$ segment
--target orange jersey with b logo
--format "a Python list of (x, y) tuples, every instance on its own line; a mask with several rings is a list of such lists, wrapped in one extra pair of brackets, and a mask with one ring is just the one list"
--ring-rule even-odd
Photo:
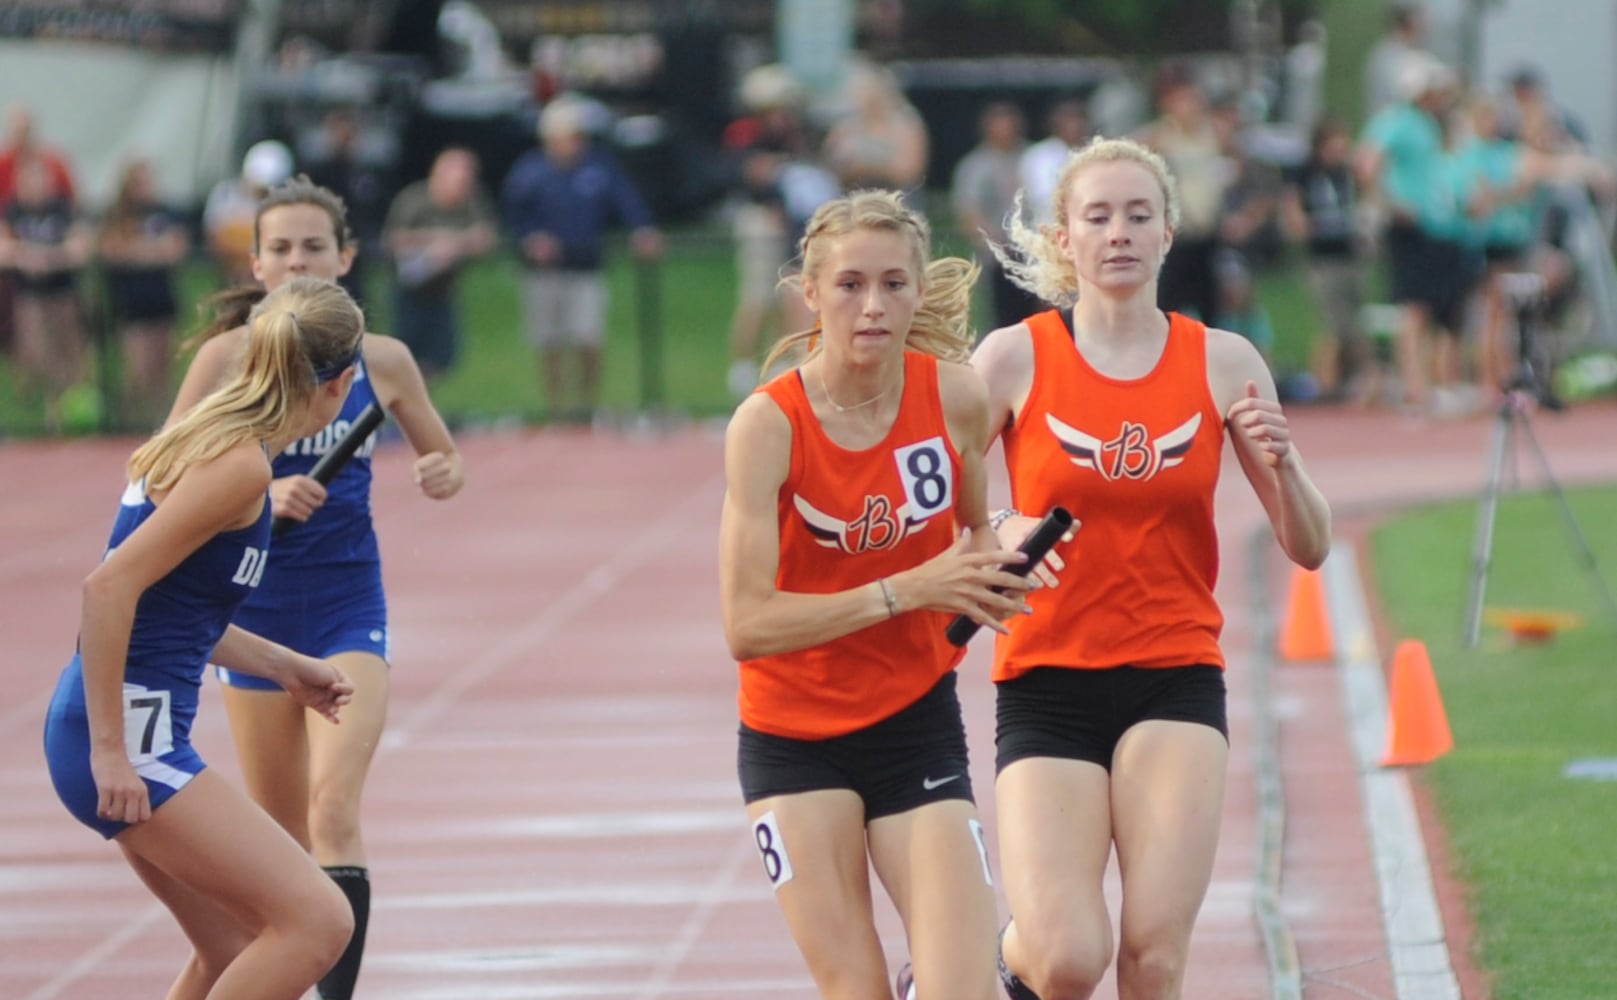
[[(779, 554), (776, 587), (786, 593), (832, 593), (855, 588), (913, 567), (947, 549), (955, 539), (960, 459), (948, 433), (938, 386), (937, 359), (923, 353), (906, 352), (903, 394), (897, 416), (886, 438), (871, 448), (855, 451), (840, 447), (825, 434), (807, 399), (799, 371), (786, 372), (762, 387), (785, 413), (792, 426), (790, 468), (778, 498)], [(739, 706), (742, 722), (753, 729), (794, 739), (820, 739), (851, 733), (888, 717), (915, 702), (957, 664), (963, 653), (944, 639), (949, 615), (918, 609), (814, 647), (740, 662)]]
[(1003, 440), (1015, 507), (1036, 517), (1055, 504), (1065, 506), (1081, 524), (1073, 541), (1060, 550), (1067, 564), (1058, 587), (1035, 590), (1028, 597), (1033, 613), (1010, 620), (1010, 633), (996, 642), (994, 680), (1008, 680), (1037, 667), (1099, 668), (1225, 664), (1218, 641), (1224, 618), (1213, 596), (1219, 562), (1213, 503), (1224, 439), (1223, 418), (1214, 405), (1207, 379), (1205, 325), (1172, 313), (1166, 345), (1154, 369), (1139, 379), (1119, 380), (1098, 373), (1080, 354), (1063, 314), (1052, 310), (1030, 317), (1035, 371), (1028, 399)]

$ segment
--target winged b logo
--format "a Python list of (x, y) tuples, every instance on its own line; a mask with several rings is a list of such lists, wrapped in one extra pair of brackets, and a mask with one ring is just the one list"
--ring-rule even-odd
[(844, 521), (815, 507), (800, 495), (794, 495), (793, 502), (806, 527), (819, 545), (851, 554), (892, 547), (925, 525), (927, 520), (912, 517), (908, 501), (896, 508), (886, 495), (866, 495), (860, 516), (851, 521)]
[(1046, 414), (1046, 422), (1061, 447), (1077, 467), (1092, 469), (1109, 481), (1125, 479), (1149, 480), (1160, 471), (1180, 465), (1192, 444), (1203, 417), (1198, 412), (1176, 428), (1153, 440), (1145, 425), (1124, 420), (1117, 436), (1105, 442), (1063, 422), (1052, 414)]

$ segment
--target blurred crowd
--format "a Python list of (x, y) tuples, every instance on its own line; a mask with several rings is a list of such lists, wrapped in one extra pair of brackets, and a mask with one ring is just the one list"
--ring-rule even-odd
[[(1394, 3), (1386, 31), (1364, 66), (1364, 122), (1333, 113), (1323, 99), (1324, 29), (1306, 22), (1262, 89), (1229, 72), (1229, 59), (1166, 62), (1130, 100), (1113, 88), (1023, 98), (983, 94), (975, 144), (944, 177), (927, 176), (934, 152), (927, 122), (888, 67), (858, 56), (835, 94), (815, 90), (774, 62), (741, 74), (716, 156), (729, 193), (719, 212), (734, 242), (737, 297), (730, 314), (728, 388), (738, 398), (759, 383), (758, 360), (781, 334), (813, 325), (785, 284), (806, 219), (840, 192), (867, 187), (895, 188), (971, 251), (983, 268), (980, 315), (989, 328), (1013, 324), (1042, 306), (1003, 273), (993, 251), (1011, 214), (1049, 225), (1054, 180), (1067, 154), (1097, 134), (1131, 134), (1163, 154), (1179, 182), (1183, 216), (1159, 281), (1159, 304), (1247, 336), (1271, 359), (1277, 333), (1259, 290), (1267, 267), (1300, 259), (1321, 322), (1307, 366), (1275, 372), (1284, 397), (1394, 407), (1441, 416), (1475, 411), (1520, 375), (1524, 320), (1547, 329), (1577, 325), (1582, 247), (1609, 248), (1617, 182), (1532, 67), (1517, 67), (1502, 82), (1468, 81), (1427, 51), (1421, 7)], [(483, 178), (477, 152), (455, 144), (431, 151), (429, 176), (394, 179), (364, 148), (362, 111), (333, 107), (308, 135), (253, 144), (235, 176), (216, 185), (198, 219), (162, 201), (150, 161), (130, 158), (106, 207), (92, 214), (80, 203), (69, 158), (45, 140), (27, 107), (8, 108), (0, 144), (0, 345), (11, 360), (18, 392), (59, 431), (105, 377), (88, 371), (93, 336), (110, 335), (115, 392), (93, 396), (116, 426), (144, 428), (166, 411), (178, 316), (177, 268), (194, 253), (208, 257), (220, 287), (250, 283), (255, 206), (268, 188), (302, 173), (344, 198), (360, 252), (344, 282), (363, 304), (374, 268), (386, 267), (397, 334), (409, 343), (430, 380), (454, 367), (460, 347), (455, 280), (465, 264), (504, 245), (522, 266), (523, 323), (553, 420), (587, 420), (598, 404), (607, 298), (604, 270), (612, 233), (626, 232), (630, 250), (648, 261), (662, 253), (662, 235), (634, 174), (614, 155), (610, 110), (551, 81), (530, 148), (502, 177)]]
[[(1164, 155), (1177, 180), (1184, 213), (1159, 281), (1159, 304), (1246, 336), (1271, 359), (1276, 335), (1256, 280), (1271, 265), (1301, 258), (1320, 321), (1307, 367), (1275, 374), (1287, 399), (1395, 407), (1438, 418), (1473, 412), (1520, 381), (1526, 322), (1549, 332), (1595, 321), (1576, 312), (1580, 269), (1610, 267), (1609, 258), (1578, 261), (1579, 248), (1609, 247), (1615, 202), (1612, 169), (1587, 151), (1584, 131), (1556, 103), (1533, 67), (1515, 67), (1497, 88), (1465, 80), (1426, 49), (1424, 11), (1416, 4), (1396, 4), (1364, 70), (1365, 122), (1358, 127), (1323, 102), (1324, 29), (1315, 21), (1301, 26), (1266, 94), (1238, 90), (1218, 68), (1187, 60), (1158, 67), (1138, 121), (1118, 120), (1115, 93), (1056, 95), (1046, 102), (1035, 137), (1024, 101), (989, 98), (978, 115), (978, 141), (947, 178), (948, 206), (926, 205), (935, 220), (947, 216), (984, 269), (985, 321), (996, 327), (1015, 323), (1042, 306), (1004, 275), (993, 252), (1011, 215), (1049, 225), (1054, 180), (1068, 152), (1102, 131), (1131, 134)], [(756, 383), (756, 353), (776, 332), (808, 325), (775, 283), (788, 268), (802, 220), (832, 192), (859, 186), (894, 186), (920, 199), (928, 138), (926, 125), (885, 70), (866, 66), (853, 73), (841, 116), (819, 130), (806, 92), (780, 66), (755, 69), (740, 88), (746, 113), (726, 135), (741, 165), (734, 218), (741, 292), (732, 323), (730, 387), (739, 396)], [(1554, 365), (1557, 346), (1544, 344), (1540, 375)], [(1536, 391), (1553, 404), (1553, 390), (1544, 378)]]

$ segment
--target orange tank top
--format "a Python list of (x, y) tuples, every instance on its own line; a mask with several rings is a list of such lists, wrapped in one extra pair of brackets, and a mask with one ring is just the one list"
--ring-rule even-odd
[(1051, 310), (1029, 318), (1034, 354), (1033, 382), (1025, 406), (1003, 437), (1014, 506), (1033, 517), (1060, 503), (1082, 523), (1073, 541), (1061, 550), (1066, 564), (1058, 587), (1034, 590), (1028, 599), (1033, 612), (1010, 620), (1010, 635), (997, 637), (994, 680), (1008, 680), (1036, 667), (1098, 668), (1225, 664), (1218, 642), (1224, 618), (1213, 596), (1219, 562), (1213, 503), (1224, 438), (1223, 420), (1212, 399), (1206, 371), (1206, 328), (1200, 322), (1172, 313), (1164, 352), (1151, 372), (1138, 379), (1120, 380), (1098, 373), (1080, 354), (1064, 314)]
[[(782, 592), (829, 593), (855, 588), (917, 565), (948, 548), (957, 536), (955, 517), (961, 461), (948, 433), (938, 387), (937, 359), (921, 352), (906, 352), (904, 389), (897, 417), (884, 440), (870, 448), (852, 452), (827, 437), (807, 398), (799, 371), (785, 372), (762, 387), (785, 413), (792, 426), (790, 468), (778, 498), (779, 560), (775, 586)], [(944, 639), (949, 615), (918, 609), (814, 647), (740, 662), (739, 706), (742, 723), (757, 730), (796, 739), (822, 739), (862, 729), (913, 704), (958, 663), (963, 653)]]

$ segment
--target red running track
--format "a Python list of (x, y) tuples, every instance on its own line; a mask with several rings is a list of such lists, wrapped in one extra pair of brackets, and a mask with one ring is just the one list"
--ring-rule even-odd
[[(375, 498), (392, 610), (395, 683), (388, 729), (369, 784), (364, 818), (376, 900), (360, 996), (399, 1000), (815, 996), (753, 854), (734, 776), (734, 674), (717, 619), (716, 530), (722, 487), (720, 431), (701, 428), (639, 439), (552, 431), (467, 437), (468, 488), (452, 502), (436, 505), (413, 493), (402, 448), (378, 450)], [(19, 999), (160, 997), (186, 954), (181, 934), (108, 845), (69, 819), (50, 790), (39, 748), (44, 705), (76, 632), (79, 581), (101, 555), (130, 441), (0, 445), (0, 628), (9, 650), (0, 663), (0, 795), (0, 996)], [(1346, 729), (1330, 670), (1284, 668), (1273, 675), (1289, 813), (1282, 903), (1312, 997), (1395, 997)], [(1273, 572), (1275, 594), (1251, 594), (1252, 538), (1262, 515), (1231, 462), (1220, 502), (1234, 748), (1218, 864), (1194, 939), (1186, 997), (1241, 1000), (1271, 995), (1266, 958), (1252, 912), (1258, 831), (1254, 777), (1253, 608), (1278, 607), (1285, 576)], [(1383, 415), (1298, 411), (1293, 418), (1311, 469), (1337, 505), (1397, 503), (1473, 491), (1484, 474), (1489, 420), (1420, 427)], [(1608, 439), (1612, 408), (1594, 407), (1537, 425), (1558, 470), (1567, 481), (1617, 477)], [(992, 699), (984, 640), (965, 662), (962, 689), (982, 810), (992, 831)], [(234, 776), (234, 759), (216, 689), (209, 683), (194, 736), (206, 760)], [(897, 919), (884, 907), (880, 914), (894, 968), (903, 958)]]

